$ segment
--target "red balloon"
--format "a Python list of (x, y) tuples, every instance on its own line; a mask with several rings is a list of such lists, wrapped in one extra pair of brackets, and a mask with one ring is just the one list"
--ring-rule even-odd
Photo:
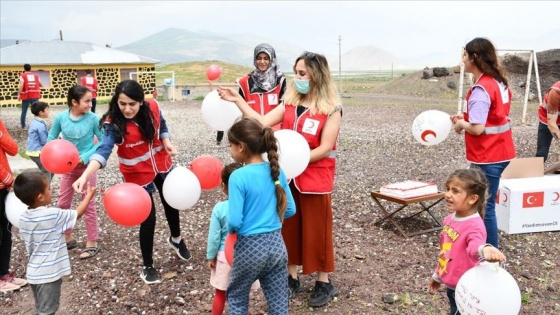
[(224, 247), (224, 251), (226, 259), (226, 260), (231, 267), (233, 264), (234, 250), (234, 246), (237, 241), (237, 233), (231, 233), (226, 236), (226, 238)]
[(221, 161), (217, 157), (207, 155), (203, 155), (196, 158), (190, 163), (189, 168), (197, 177), (203, 190), (210, 190), (215, 188), (219, 186), (221, 182), (221, 173), (224, 166)]
[(210, 65), (207, 70), (206, 73), (208, 80), (212, 81), (216, 80), (221, 76), (222, 70), (218, 65)]
[(57, 174), (64, 174), (70, 172), (77, 166), (80, 161), (79, 153), (75, 145), (70, 142), (70, 141), (62, 139), (57, 139), (48, 142), (42, 149), (40, 155), (40, 160), (43, 165), (49, 172)]
[(147, 191), (139, 185), (132, 183), (123, 183), (112, 186), (103, 193), (103, 202), (108, 216), (116, 223), (125, 226), (135, 226), (140, 224), (146, 220), (150, 213), (152, 204), (151, 199)]

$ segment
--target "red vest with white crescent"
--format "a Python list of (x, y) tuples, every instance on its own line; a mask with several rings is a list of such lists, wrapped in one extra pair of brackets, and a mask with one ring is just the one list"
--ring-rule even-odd
[[(559, 81), (552, 85), (552, 86), (544, 96), (543, 103), (539, 107), (538, 112), (538, 116), (541, 123), (547, 124), (547, 118), (548, 102), (549, 94), (550, 90), (555, 89), (560, 91), (560, 81)], [(560, 114), (557, 120), (557, 124), (560, 125)], [(560, 110), (560, 108), (555, 110)]]
[[(334, 185), (334, 181), (336, 164), (336, 141), (330, 155), (320, 160), (314, 162), (310, 162), (305, 171), (294, 179), (294, 183), (297, 189), (302, 193), (323, 194), (327, 194), (331, 193)], [(303, 136), (308, 143), (311, 150), (317, 148), (320, 144), (322, 131), (329, 116), (324, 114), (318, 114), (312, 115), (308, 109), (299, 117), (297, 117), (297, 106), (285, 105), (285, 111), (282, 123), (282, 129), (290, 129), (296, 131)]]
[[(489, 97), (491, 103), (490, 106), (484, 132), (477, 136), (465, 132), (466, 157), (469, 162), (480, 164), (488, 164), (509, 161), (515, 158), (516, 154), (512, 134), (509, 117), (511, 102), (511, 91), (507, 87), (501, 88), (497, 81), (493, 78), (486, 75), (482, 75), (469, 91), (466, 96), (467, 103), (475, 87), (481, 87)], [(464, 117), (465, 121), (469, 121), (468, 105), (465, 110)]]
[(23, 80), (23, 89), (20, 95), (21, 100), (34, 99), (39, 99), (41, 96), (39, 76), (32, 72), (24, 71), (20, 76)]
[(98, 83), (96, 78), (90, 75), (87, 75), (81, 78), (81, 85), (87, 87), (91, 90), (92, 94), (92, 97), (95, 98), (97, 97), (97, 88)]
[[(160, 123), (160, 111), (157, 102), (152, 99), (146, 99), (143, 101), (150, 106), (153, 125), (156, 131), (152, 143), (147, 142), (143, 137), (138, 125), (134, 121), (129, 121), (126, 126), (126, 133), (121, 143), (117, 143), (118, 148), (117, 153), (119, 161), (119, 167), (126, 182), (131, 182), (143, 186), (150, 184), (158, 173), (164, 173), (170, 171), (172, 166), (172, 158), (166, 151), (159, 137)], [(109, 118), (106, 123), (110, 123)]]
[(251, 93), (249, 89), (249, 80), (250, 76), (248, 75), (239, 80), (238, 83), (239, 86), (242, 90), (246, 101), (251, 108), (261, 115), (265, 115), (280, 104), (280, 94), (282, 87), (285, 78), (282, 77), (278, 85), (273, 89), (267, 92), (263, 93), (259, 92), (255, 93)]

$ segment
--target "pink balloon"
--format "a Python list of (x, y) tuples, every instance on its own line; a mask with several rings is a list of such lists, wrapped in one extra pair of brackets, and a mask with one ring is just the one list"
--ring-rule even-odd
[(222, 68), (217, 65), (210, 65), (207, 70), (206, 72), (207, 78), (211, 81), (217, 80), (221, 75), (222, 73)]
[(219, 186), (221, 182), (221, 173), (224, 167), (223, 163), (216, 157), (208, 155), (201, 155), (193, 160), (189, 165), (189, 169), (195, 174), (198, 179), (203, 190), (210, 190), (215, 188)]

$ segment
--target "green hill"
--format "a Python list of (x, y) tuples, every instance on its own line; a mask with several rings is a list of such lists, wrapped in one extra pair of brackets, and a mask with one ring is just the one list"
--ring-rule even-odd
[[(156, 71), (175, 71), (175, 84), (179, 85), (188, 84), (204, 84), (209, 83), (205, 72), (209, 66), (213, 64), (220, 66), (222, 69), (222, 74), (220, 78), (213, 83), (234, 83), (236, 79), (246, 75), (253, 70), (253, 68), (220, 61), (195, 61), (191, 62), (186, 62), (169, 64), (161, 66), (156, 66)], [(159, 85), (164, 79), (172, 77), (169, 74), (157, 74), (156, 79)]]

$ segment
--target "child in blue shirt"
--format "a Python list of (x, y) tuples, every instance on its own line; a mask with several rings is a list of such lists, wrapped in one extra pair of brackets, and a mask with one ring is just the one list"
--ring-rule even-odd
[(35, 116), (29, 125), (27, 142), (26, 147), (26, 155), (29, 156), (32, 161), (35, 162), (39, 169), (49, 177), (50, 182), (52, 179), (52, 175), (49, 171), (45, 169), (40, 160), (40, 153), (47, 141), (48, 135), (48, 130), (46, 120), (50, 114), (50, 109), (48, 104), (41, 101), (31, 104), (31, 113)]
[[(212, 315), (222, 315), (224, 309), (226, 297), (226, 290), (229, 283), (231, 268), (226, 259), (224, 248), (227, 235), (227, 215), (229, 208), (229, 200), (224, 200), (216, 204), (213, 209), (209, 229), (207, 247), (207, 264), (211, 271), (210, 283), (215, 289), (215, 293), (212, 306)], [(228, 196), (228, 183), (230, 176), (233, 171), (242, 167), (243, 165), (239, 163), (232, 163), (225, 166), (221, 173), (221, 187), (223, 192)], [(255, 290), (259, 288), (260, 284), (257, 280), (250, 288)]]
[(62, 277), (71, 274), (70, 262), (63, 234), (66, 230), (73, 228), (77, 219), (83, 215), (96, 190), (95, 186), (89, 186), (85, 197), (76, 210), (63, 210), (59, 208), (49, 207), (52, 201), (52, 194), (48, 177), (39, 170), (25, 170), (14, 180), (14, 194), (30, 208), (22, 214), (19, 223), (20, 236), (24, 241), (28, 256), (27, 271), (27, 278), (32, 290), (35, 301), (35, 314), (55, 314), (59, 307), (61, 292)]
[[(264, 128), (257, 120), (250, 118), (242, 118), (231, 127), (227, 134), (230, 145), (230, 154), (236, 162), (245, 164), (242, 168), (233, 171), (228, 182), (229, 206), (227, 217), (228, 232), (237, 234), (230, 280), (227, 290), (227, 299), (230, 315), (244, 315), (248, 313), (249, 294), (251, 285), (255, 280), (259, 280), (268, 303), (268, 315), (287, 315), (289, 293), (287, 275), (287, 253), (281, 232), (283, 220), (296, 214), (295, 204), (284, 173), (280, 168), (277, 141), (271, 128)], [(269, 163), (263, 160), (262, 153), (267, 153)]]
[[(68, 109), (59, 113), (55, 118), (48, 136), (48, 141), (56, 139), (60, 136), (64, 139), (69, 141), (75, 145), (79, 153), (80, 161), (77, 167), (73, 170), (65, 174), (61, 174), (60, 187), (60, 191), (57, 206), (62, 209), (67, 209), (71, 208), (72, 203), (75, 192), (72, 185), (82, 174), (86, 170), (90, 156), (94, 153), (101, 142), (103, 137), (101, 129), (99, 127), (99, 118), (96, 114), (91, 112), (92, 104), (92, 94), (89, 88), (79, 85), (69, 88), (67, 99), (68, 105)], [(100, 250), (97, 244), (99, 229), (95, 200), (91, 200), (85, 214), (85, 223), (87, 234), (86, 246), (79, 257), (83, 259), (94, 257)], [(68, 249), (76, 248), (77, 243), (69, 231), (66, 235), (66, 240)], [(97, 178), (95, 173), (89, 180), (89, 186), (97, 186)], [(95, 145), (94, 136), (97, 136), (99, 143)], [(85, 194), (81, 194), (81, 199), (85, 199)]]

